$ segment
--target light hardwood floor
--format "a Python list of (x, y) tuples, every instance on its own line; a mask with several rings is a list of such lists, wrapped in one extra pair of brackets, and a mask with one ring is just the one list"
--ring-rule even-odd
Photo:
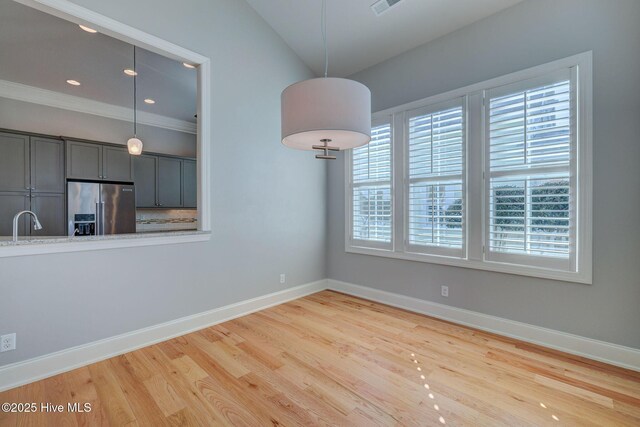
[(427, 425), (512, 426), (574, 425), (589, 426), (640, 426), (640, 373), (634, 372), (520, 342), (334, 292), (325, 291), (310, 296), (0, 394), (0, 402), (90, 403), (93, 411), (84, 414), (0, 413), (0, 425), (72, 426), (119, 425), (161, 426), (166, 425), (233, 425), (256, 426), (324, 425), (359, 426)]

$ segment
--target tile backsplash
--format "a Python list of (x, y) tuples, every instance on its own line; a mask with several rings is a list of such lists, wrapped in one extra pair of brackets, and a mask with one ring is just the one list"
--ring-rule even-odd
[(136, 214), (136, 232), (170, 231), (197, 229), (197, 210), (175, 209), (137, 209)]

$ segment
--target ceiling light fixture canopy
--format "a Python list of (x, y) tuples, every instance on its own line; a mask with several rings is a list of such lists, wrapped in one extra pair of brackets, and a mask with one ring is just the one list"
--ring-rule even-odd
[(281, 94), (281, 117), (282, 143), (291, 148), (306, 150), (320, 150), (324, 152), (315, 156), (319, 159), (336, 159), (328, 152), (355, 148), (369, 143), (371, 136), (371, 92), (364, 84), (348, 79), (328, 77), (328, 61), (326, 27), (326, 0), (323, 0), (321, 28), (325, 55), (325, 77), (306, 80), (289, 86)]
[(137, 83), (136, 60), (136, 48), (134, 44), (133, 61), (133, 82), (134, 88), (133, 92), (134, 104), (134, 136), (127, 141), (127, 145), (128, 151), (131, 155), (140, 155), (142, 152), (143, 144), (141, 140), (136, 136), (137, 130)]

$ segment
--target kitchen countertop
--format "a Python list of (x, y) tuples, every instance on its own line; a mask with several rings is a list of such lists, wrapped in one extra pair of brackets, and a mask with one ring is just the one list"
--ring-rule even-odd
[(195, 235), (200, 234), (210, 234), (206, 231), (190, 230), (181, 230), (179, 231), (155, 231), (141, 232), (129, 234), (125, 234), (98, 236), (90, 236), (68, 237), (64, 236), (52, 237), (40, 237), (25, 239), (24, 236), (20, 237), (17, 243), (14, 243), (11, 236), (0, 236), (0, 247), (30, 245), (53, 244), (77, 242), (102, 241), (107, 240), (150, 238), (169, 236)]

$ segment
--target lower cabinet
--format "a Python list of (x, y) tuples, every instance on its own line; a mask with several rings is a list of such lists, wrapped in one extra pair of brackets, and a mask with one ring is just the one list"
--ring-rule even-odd
[[(0, 236), (12, 236), (13, 221), (14, 215), (23, 210), (28, 210), (30, 206), (30, 198), (29, 193), (0, 193)], [(18, 232), (20, 236), (25, 236), (27, 233), (27, 229), (25, 216), (23, 215), (20, 220), (19, 225)]]
[(43, 228), (40, 230), (33, 230), (33, 221), (31, 216), (26, 217), (31, 221), (29, 228), (31, 236), (66, 236), (65, 215), (65, 194), (37, 193), (32, 193), (31, 198), (31, 210), (36, 214)]
[(0, 193), (0, 236), (12, 236), (13, 232), (13, 218), (19, 212), (25, 210), (31, 210), (37, 215), (40, 222), (43, 227), (41, 230), (33, 230), (34, 223), (31, 215), (23, 214), (19, 221), (18, 233), (19, 237), (30, 236), (65, 236), (65, 194), (43, 193)]

